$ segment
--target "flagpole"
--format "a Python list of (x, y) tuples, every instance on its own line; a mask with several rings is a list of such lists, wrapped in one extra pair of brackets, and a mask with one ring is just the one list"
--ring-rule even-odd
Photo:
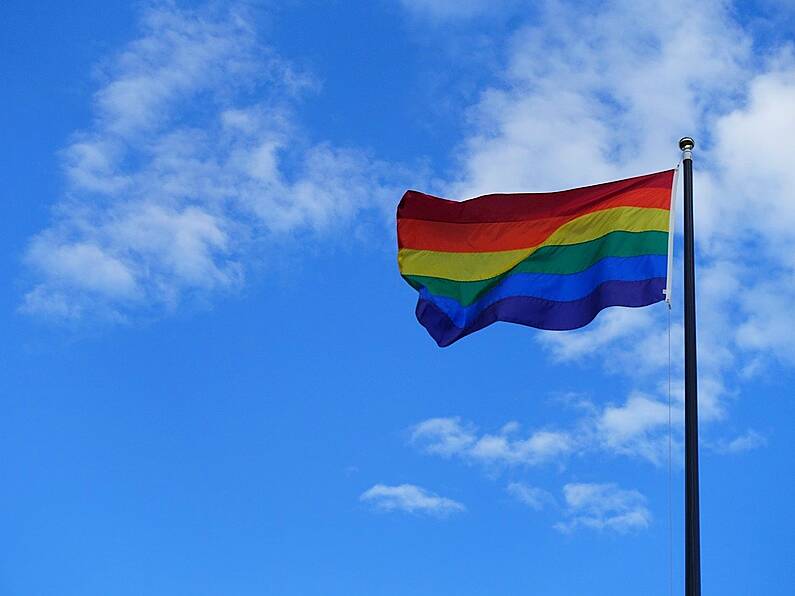
[(686, 564), (685, 571), (686, 596), (701, 596), (699, 484), (698, 457), (698, 424), (695, 282), (695, 264), (693, 206), (692, 153), (695, 144), (692, 138), (684, 137), (678, 142), (682, 153), (684, 176), (684, 318), (685, 352), (685, 497), (686, 504), (685, 519)]

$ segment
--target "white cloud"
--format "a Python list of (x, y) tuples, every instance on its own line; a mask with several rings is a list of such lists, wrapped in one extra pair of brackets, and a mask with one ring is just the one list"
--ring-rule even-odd
[(556, 504), (553, 496), (547, 491), (543, 489), (522, 483), (512, 482), (507, 486), (507, 492), (520, 502), (534, 510), (539, 511), (549, 506)]
[[(573, 6), (557, 2), (547, 2), (539, 18), (513, 35), (503, 84), (486, 90), (472, 113), (473, 132), (461, 154), (463, 176), (452, 185), (451, 196), (467, 196), (504, 190), (547, 190), (596, 182), (658, 169), (674, 161), (676, 140), (684, 130), (696, 135), (707, 127), (711, 116), (727, 102), (726, 83), (743, 76), (749, 53), (749, 39), (730, 18), (720, 2), (705, 1), (685, 12), (686, 2), (676, 1), (662, 6), (655, 2), (620, 0), (593, 7)], [(688, 58), (698, 54), (697, 62)]]
[(795, 293), (795, 236), (791, 231), (795, 221), (795, 176), (786, 156), (795, 152), (795, 142), (792, 135), (795, 129), (795, 60), (786, 51), (771, 63), (767, 72), (752, 79), (746, 103), (717, 121), (714, 157), (720, 168), (719, 177), (721, 197), (718, 205), (722, 226), (714, 231), (711, 251), (732, 264), (723, 264), (723, 268), (730, 270), (735, 280), (731, 296), (726, 302), (732, 314), (723, 329), (731, 329), (732, 346), (749, 360), (741, 363), (742, 370), (760, 369), (771, 359), (791, 366), (795, 361), (795, 338), (787, 331), (795, 325), (795, 316), (791, 307)]
[(128, 297), (134, 294), (136, 290), (135, 280), (131, 272), (125, 264), (95, 244), (83, 242), (76, 242), (66, 245), (52, 246), (46, 237), (40, 235), (31, 246), (28, 258), (46, 268), (65, 285), (82, 287), (95, 291), (119, 297)]
[[(580, 528), (623, 533), (645, 529), (651, 524), (652, 516), (647, 506), (645, 497), (639, 491), (622, 489), (611, 483), (568, 483), (563, 486), (563, 519), (552, 526), (563, 533), (570, 533)], [(560, 508), (554, 496), (545, 490), (522, 483), (514, 482), (508, 485), (507, 490), (514, 498), (537, 512), (547, 508)]]
[[(583, 402), (578, 403), (583, 414), (561, 430), (538, 429), (528, 434), (519, 433), (519, 424), (514, 421), (507, 423), (497, 433), (481, 433), (476, 426), (457, 417), (432, 418), (419, 423), (410, 428), (410, 443), (427, 454), (459, 459), (468, 463), (476, 463), (490, 468), (504, 466), (533, 466), (548, 463), (564, 464), (572, 455), (600, 451), (625, 456), (641, 458), (660, 466), (666, 459), (668, 451), (668, 405), (655, 398), (635, 392), (621, 405), (609, 404), (603, 407), (587, 401), (587, 408), (582, 408)], [(682, 418), (681, 404), (676, 404), (672, 409), (673, 423), (678, 426)], [(678, 438), (672, 437), (674, 447), (678, 447)]]
[(660, 467), (667, 461), (670, 447), (672, 457), (677, 457), (681, 448), (681, 430), (683, 419), (683, 403), (679, 397), (672, 400), (670, 411), (666, 400), (634, 390), (624, 402), (601, 405), (580, 397), (572, 405), (580, 415), (557, 430), (539, 429), (521, 435), (519, 422), (509, 421), (496, 433), (481, 433), (475, 424), (462, 421), (460, 417), (430, 418), (410, 428), (410, 443), (427, 454), (459, 459), (468, 463), (475, 463), (489, 467), (525, 465), (529, 466), (551, 463), (563, 465), (574, 455), (602, 453), (641, 459)]
[(431, 418), (417, 424), (411, 430), (411, 441), (415, 444), (421, 444), (424, 451), (431, 454), (446, 456), (458, 455), (467, 451), (477, 442), (476, 430), (473, 426), (462, 424), (459, 417), (453, 418)]
[(624, 490), (614, 484), (584, 483), (568, 483), (563, 488), (567, 520), (554, 525), (556, 529), (567, 533), (579, 528), (588, 528), (598, 530), (608, 530), (624, 533), (644, 529), (650, 525), (652, 516), (646, 505), (646, 498), (637, 490)]
[[(790, 156), (795, 146), (795, 123), (795, 59), (790, 52), (785, 52), (768, 66), (770, 70), (750, 79), (744, 104), (721, 117), (716, 123), (714, 156), (722, 168), (720, 180), (733, 190), (720, 198), (721, 215), (731, 217), (731, 229), (722, 229), (715, 232), (730, 236), (740, 234), (764, 235), (763, 251), (772, 254), (795, 247), (795, 237), (792, 233), (792, 227), (795, 223), (795, 207), (788, 198), (792, 197), (795, 186), (795, 173), (792, 168)], [(791, 256), (784, 260), (792, 267), (795, 263)]]
[(480, 434), (474, 425), (462, 423), (459, 418), (432, 418), (419, 423), (411, 429), (410, 442), (427, 453), (449, 457), (456, 456), (466, 461), (489, 465), (535, 465), (558, 459), (574, 450), (575, 442), (568, 433), (549, 430), (537, 430), (523, 438), (513, 436), (518, 430), (516, 423), (510, 423), (502, 428), (497, 434)]
[(757, 449), (766, 445), (768, 441), (764, 436), (753, 430), (750, 430), (729, 440), (723, 440), (713, 443), (709, 443), (705, 446), (711, 447), (715, 452), (726, 454), (736, 454)]
[[(626, 402), (621, 406), (609, 405), (605, 407), (596, 420), (596, 426), (601, 440), (608, 450), (630, 455), (637, 455), (657, 464), (661, 463), (667, 449), (668, 441), (667, 427), (670, 415), (668, 405), (651, 397), (636, 392), (630, 395)], [(676, 420), (680, 420), (677, 409)]]
[(302, 91), (313, 87), (314, 81), (291, 67), (258, 40), (244, 9), (234, 8), (222, 13), (215, 9), (179, 10), (170, 3), (145, 11), (141, 35), (104, 66), (101, 86), (94, 96), (94, 117), (90, 128), (74, 133), (72, 142), (63, 150), (63, 166), (69, 185), (68, 195), (57, 204), (51, 226), (32, 239), (25, 257), (33, 283), (22, 305), (23, 312), (72, 318), (104, 316), (116, 319), (152, 310), (172, 309), (193, 296), (240, 287), (250, 266), (267, 260), (267, 243), (288, 234), (323, 234), (331, 227), (346, 227), (361, 210), (372, 210), (379, 218), (399, 189), (387, 189), (383, 181), (397, 172), (357, 151), (305, 140), (292, 113)]
[(444, 516), (465, 511), (465, 506), (454, 500), (436, 495), (420, 487), (409, 484), (404, 484), (396, 486), (389, 486), (381, 484), (377, 484), (360, 495), (360, 500), (373, 506), (379, 510), (387, 512), (399, 511)]
[[(575, 410), (579, 415), (554, 430), (540, 429), (522, 435), (520, 424), (514, 420), (505, 424), (495, 433), (482, 433), (474, 423), (464, 421), (459, 417), (429, 418), (411, 427), (409, 443), (425, 453), (482, 465), (492, 470), (504, 466), (532, 466), (552, 463), (564, 467), (571, 458), (597, 454), (606, 454), (643, 460), (656, 466), (665, 466), (671, 457), (674, 466), (679, 466), (683, 445), (684, 402), (681, 382), (673, 387), (670, 412), (663, 385), (658, 395), (632, 390), (626, 399), (601, 404), (580, 395), (568, 396), (558, 400), (562, 406)], [(727, 454), (763, 447), (767, 444), (765, 438), (753, 430), (732, 440), (714, 440), (705, 435), (703, 445), (716, 453)], [(699, 397), (706, 405), (704, 411), (709, 414), (718, 395), (726, 395), (726, 388), (712, 386), (720, 380), (706, 375), (701, 381)]]
[[(646, 366), (655, 372), (659, 369), (661, 356), (667, 363), (667, 354), (665, 342), (657, 343), (652, 350), (645, 350), (637, 343), (647, 336), (650, 329), (655, 329), (655, 323), (663, 306), (639, 309), (633, 308), (614, 308), (604, 311), (592, 324), (579, 330), (568, 332), (553, 332), (539, 335), (538, 341), (549, 350), (553, 358), (561, 362), (573, 362), (602, 358), (603, 350), (609, 348), (614, 369), (619, 369), (632, 362), (636, 372), (643, 371)], [(638, 338), (633, 342), (617, 342), (631, 335)], [(643, 358), (638, 358), (640, 350), (643, 350)]]

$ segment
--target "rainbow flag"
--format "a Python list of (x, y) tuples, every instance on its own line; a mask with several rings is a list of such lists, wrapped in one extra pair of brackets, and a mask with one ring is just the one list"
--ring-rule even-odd
[(572, 330), (590, 323), (602, 309), (612, 306), (641, 307), (664, 300), (668, 281), (669, 230), (675, 170), (668, 171), (571, 190), (548, 193), (494, 194), (456, 202), (409, 190), (404, 194), (397, 211), (399, 269), (404, 279), (420, 293), (415, 315), (440, 347), (447, 346), (464, 336), (500, 320), (548, 330)]

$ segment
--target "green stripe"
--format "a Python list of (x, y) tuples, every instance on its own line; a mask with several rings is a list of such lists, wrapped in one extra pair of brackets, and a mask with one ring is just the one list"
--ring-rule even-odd
[(475, 281), (457, 281), (433, 277), (413, 275), (404, 276), (407, 282), (418, 290), (425, 286), (433, 295), (450, 297), (456, 300), (463, 306), (469, 305), (508, 276), (518, 273), (572, 274), (585, 270), (605, 257), (630, 257), (644, 255), (666, 255), (668, 248), (668, 233), (657, 231), (635, 232), (616, 231), (594, 240), (578, 244), (542, 247), (511, 269), (502, 274), (488, 279)]

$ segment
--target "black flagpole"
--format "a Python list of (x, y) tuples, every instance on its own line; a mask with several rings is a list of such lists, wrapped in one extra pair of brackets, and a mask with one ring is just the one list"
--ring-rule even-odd
[(686, 562), (685, 572), (686, 596), (701, 596), (699, 487), (698, 456), (697, 358), (696, 347), (695, 262), (693, 212), (692, 151), (694, 144), (693, 138), (685, 137), (678, 142), (683, 154), (684, 184), (684, 319), (685, 353), (685, 486), (686, 514), (685, 518)]

